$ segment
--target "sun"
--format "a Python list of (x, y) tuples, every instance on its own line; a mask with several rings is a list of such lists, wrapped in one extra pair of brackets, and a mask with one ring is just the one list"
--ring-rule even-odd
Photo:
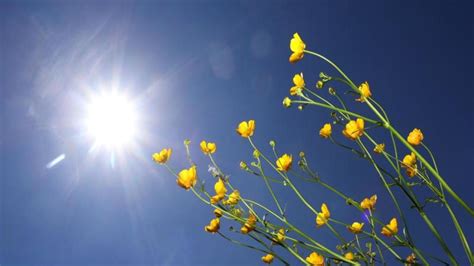
[(109, 93), (102, 93), (91, 98), (90, 102), (87, 107), (87, 111), (86, 126), (88, 135), (94, 139), (94, 148), (99, 147), (105, 147), (109, 149), (113, 149), (122, 148), (132, 142), (136, 136), (137, 126), (137, 115), (133, 102), (124, 95), (120, 94), (117, 92), (111, 92)]

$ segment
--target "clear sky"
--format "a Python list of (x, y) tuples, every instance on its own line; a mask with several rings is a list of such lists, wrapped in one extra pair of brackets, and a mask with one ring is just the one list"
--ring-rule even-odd
[[(151, 161), (151, 154), (166, 146), (175, 149), (170, 164), (176, 171), (188, 166), (182, 145), (184, 138), (192, 140), (192, 154), (202, 179), (213, 182), (206, 173), (208, 163), (197, 147), (202, 138), (218, 143), (216, 159), (244, 196), (272, 204), (261, 180), (240, 171), (238, 162), (251, 160), (251, 147), (234, 132), (239, 121), (254, 118), (257, 124), (256, 144), (268, 151), (268, 140), (275, 140), (280, 151), (295, 154), (304, 149), (313, 167), (322, 177), (356, 199), (379, 193), (378, 213), (380, 219), (387, 220), (396, 214), (393, 205), (383, 194), (384, 189), (371, 166), (319, 137), (316, 131), (331, 118), (326, 110), (311, 108), (302, 111), (282, 108), (281, 101), (288, 93), (293, 75), (303, 71), (309, 84), (314, 84), (320, 71), (335, 73), (326, 64), (308, 56), (296, 65), (288, 64), (289, 40), (294, 32), (299, 32), (309, 49), (322, 53), (337, 62), (356, 83), (369, 81), (375, 98), (385, 106), (395, 125), (405, 134), (417, 126), (425, 132), (425, 141), (437, 156), (440, 168), (447, 181), (470, 206), (474, 205), (472, 165), (474, 161), (472, 136), (473, 126), (473, 8), (468, 1), (391, 1), (243, 1), (154, 1), (135, 2), (79, 1), (57, 2), (25, 1), (0, 3), (0, 127), (0, 265), (64, 264), (77, 265), (131, 264), (190, 265), (256, 265), (262, 255), (231, 244), (218, 236), (202, 231), (212, 216), (212, 210), (176, 185), (175, 178)], [(91, 140), (85, 136), (82, 122), (88, 95), (108, 88), (117, 88), (133, 99), (140, 115), (136, 144), (112, 157), (108, 150), (91, 150)], [(326, 229), (315, 229), (313, 216), (283, 187), (279, 189), (295, 222), (313, 237), (332, 247), (338, 242)], [(334, 217), (350, 222), (360, 216), (323, 188), (296, 182), (305, 196), (316, 206), (327, 201)], [(458, 257), (464, 253), (445, 211), (432, 205), (427, 210)], [(408, 211), (417, 244), (431, 254), (442, 254), (434, 239), (416, 213)], [(472, 218), (456, 206), (467, 237), (473, 240), (474, 230)], [(235, 224), (222, 220), (222, 232)], [(400, 249), (401, 254), (408, 255), (408, 251)]]

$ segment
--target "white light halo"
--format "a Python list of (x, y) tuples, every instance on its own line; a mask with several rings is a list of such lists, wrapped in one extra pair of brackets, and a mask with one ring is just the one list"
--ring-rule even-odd
[(86, 123), (87, 133), (95, 140), (94, 147), (100, 146), (98, 147), (104, 146), (110, 149), (115, 149), (122, 148), (133, 141), (137, 132), (136, 123), (137, 117), (134, 104), (125, 96), (116, 92), (110, 92), (108, 93), (102, 93), (93, 97), (92, 98), (90, 103), (87, 107), (87, 114)]

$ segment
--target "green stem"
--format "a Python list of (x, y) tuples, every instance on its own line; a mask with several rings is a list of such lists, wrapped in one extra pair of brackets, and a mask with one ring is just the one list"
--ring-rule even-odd
[[(406, 141), (394, 127), (384, 118), (372, 104), (370, 101), (366, 101), (367, 104), (372, 110), (379, 118), (383, 122), (385, 127), (392, 133), (411, 151), (415, 153), (420, 160), (436, 178), (440, 183), (453, 198), (465, 209), (466, 209), (471, 216), (474, 216), (474, 210), (465, 202), (459, 197), (439, 174), (416, 149)], [(357, 87), (347, 75), (334, 63), (330, 60), (323, 56), (317, 53), (310, 51), (305, 50), (304, 52), (315, 56), (320, 58), (325, 61), (332, 66), (350, 83), (349, 85), (357, 92)]]
[[(340, 112), (345, 113), (354, 117), (361, 118), (368, 122), (375, 124), (380, 124), (380, 122), (366, 117), (356, 113), (349, 111), (344, 110), (340, 108), (331, 106), (326, 104), (318, 103), (320, 102), (315, 102), (311, 100), (308, 98), (305, 99), (308, 100), (308, 99), (311, 101), (305, 101), (295, 100), (291, 102), (296, 103), (298, 103), (314, 105), (322, 107), (336, 111)], [(304, 96), (301, 97), (305, 98)]]

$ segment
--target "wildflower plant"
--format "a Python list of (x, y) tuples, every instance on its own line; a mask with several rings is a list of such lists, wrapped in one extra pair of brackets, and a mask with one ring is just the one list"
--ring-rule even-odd
[[(230, 177), (219, 167), (214, 157), (218, 155), (216, 143), (204, 141), (199, 143), (203, 155), (208, 157), (210, 165), (209, 170), (215, 184), (210, 192), (198, 176), (198, 170), (203, 168), (194, 164), (190, 157), (190, 140), (184, 142), (190, 167), (177, 172), (168, 164), (172, 153), (170, 147), (152, 155), (156, 163), (165, 167), (175, 176), (179, 186), (190, 191), (205, 204), (210, 206), (209, 224), (204, 225), (204, 231), (217, 235), (235, 244), (258, 251), (262, 263), (270, 264), (276, 261), (288, 265), (286, 256), (293, 256), (304, 265), (342, 264), (361, 265), (385, 264), (394, 259), (404, 265), (426, 264), (443, 262), (447, 264), (460, 265), (460, 258), (453, 256), (452, 249), (438, 231), (441, 222), (430, 217), (426, 211), (427, 204), (443, 209), (456, 229), (456, 233), (469, 263), (474, 266), (473, 254), (463, 228), (458, 221), (457, 215), (466, 215), (474, 218), (474, 210), (451, 188), (446, 180), (440, 173), (434, 156), (426, 144), (422, 130), (417, 128), (410, 132), (402, 133), (397, 130), (384, 109), (376, 100), (376, 90), (372, 91), (367, 81), (356, 84), (332, 61), (320, 54), (310, 50), (299, 34), (295, 33), (290, 42), (290, 63), (294, 64), (311, 56), (326, 63), (335, 70), (335, 75), (331, 76), (323, 72), (319, 73), (319, 79), (308, 83), (316, 84), (316, 88), (310, 88), (306, 84), (303, 73), (294, 74), (288, 96), (283, 99), (284, 107), (289, 108), (293, 105), (322, 108), (330, 111), (333, 119), (317, 126), (320, 137), (366, 161), (382, 184), (396, 211), (385, 215), (392, 217), (389, 221), (381, 221), (375, 213), (388, 208), (377, 208), (377, 196), (366, 190), (366, 198), (356, 199), (347, 193), (336, 188), (315, 173), (303, 152), (297, 156), (287, 153), (278, 154), (274, 140), (270, 142), (273, 154), (264, 154), (252, 138), (256, 131), (256, 121), (250, 120), (239, 123), (236, 128), (236, 133), (247, 141), (253, 155), (253, 163), (240, 162), (241, 170), (262, 179), (274, 204), (268, 206), (252, 199), (251, 195), (246, 195), (244, 188), (235, 188)], [(313, 217), (300, 218), (314, 221), (314, 230), (329, 230), (341, 242), (335, 247), (326, 245), (322, 239), (315, 239), (295, 225), (296, 218), (287, 215), (285, 205), (275, 192), (273, 186), (283, 186), (293, 193), (296, 199), (313, 213)], [(368, 218), (364, 221), (357, 220), (343, 221), (338, 219), (338, 213), (331, 212), (330, 203), (320, 201), (316, 207), (312, 205), (294, 183), (297, 178), (330, 191), (347, 204), (347, 208), (353, 208)], [(424, 240), (412, 238), (410, 223), (400, 203), (400, 196), (408, 200), (427, 228), (435, 238), (444, 253), (435, 255), (419, 248), (416, 244)], [(368, 117), (351, 110), (359, 104), (372, 113)], [(231, 234), (245, 235), (245, 241), (239, 240)], [(230, 232), (224, 232), (224, 226), (231, 228)], [(453, 210), (452, 204), (456, 205), (457, 214)], [(342, 144), (345, 138), (350, 144)], [(345, 89), (349, 93), (338, 93)], [(378, 138), (386, 135), (386, 139)]]

